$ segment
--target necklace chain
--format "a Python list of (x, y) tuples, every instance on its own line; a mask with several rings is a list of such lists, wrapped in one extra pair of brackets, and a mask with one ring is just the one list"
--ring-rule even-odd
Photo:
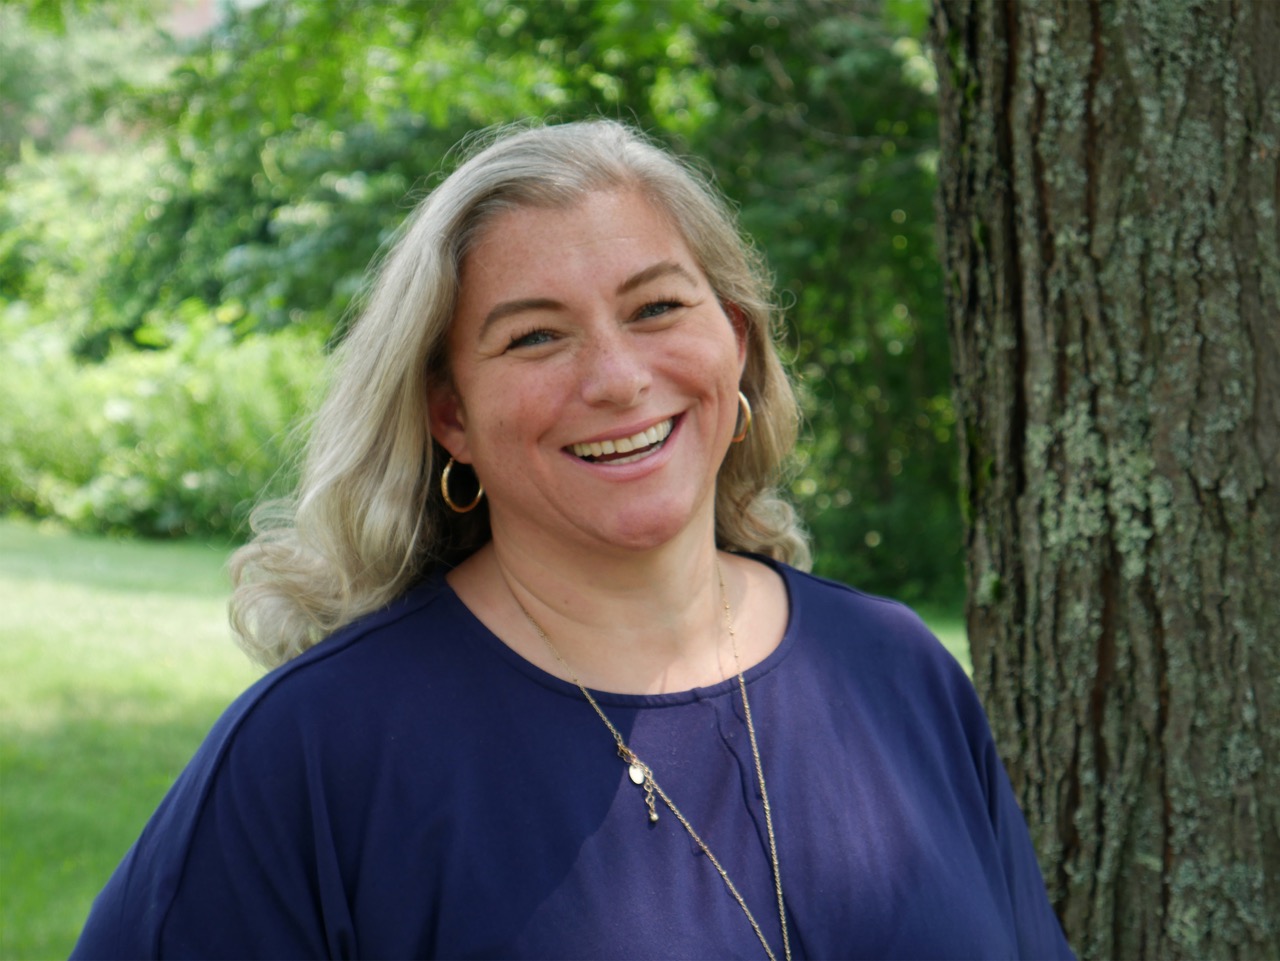
[[(649, 820), (655, 823), (659, 818), (654, 797), (660, 798), (685, 829), (693, 841), (714, 867), (751, 925), (770, 961), (777, 959), (762, 930), (742, 896), (717, 858), (655, 778), (651, 768), (628, 746), (619, 730), (613, 725), (596, 700), (570, 667), (546, 633), (512, 591), (513, 598), (525, 617), (612, 735), (617, 747), (617, 753), (628, 766), (631, 780), (644, 788)], [(730, 638), (744, 714), (763, 806), (785, 961), (791, 961), (791, 953), (783, 892), (771, 809), (747, 691), (738, 651), (731, 610), (721, 568), (717, 561), (716, 568), (725, 626)]]

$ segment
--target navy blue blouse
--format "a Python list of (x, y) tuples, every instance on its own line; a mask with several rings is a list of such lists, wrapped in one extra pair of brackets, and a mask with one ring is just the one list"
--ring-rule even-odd
[[(97, 899), (73, 956), (81, 958), (225, 957), (534, 958), (762, 958), (762, 946), (719, 876), (669, 810), (654, 825), (609, 733), (578, 690), (524, 661), (487, 631), (438, 575), (263, 678), (228, 708)], [(1049, 904), (1025, 827), (974, 691), (960, 667), (907, 608), (778, 565), (791, 596), (790, 622), (780, 647), (746, 676), (774, 817), (793, 954), (812, 958), (1051, 958), (1072, 956)], [(596, 695), (603, 709), (724, 865), (780, 958), (781, 943), (767, 838), (736, 678), (713, 686), (665, 696)]]

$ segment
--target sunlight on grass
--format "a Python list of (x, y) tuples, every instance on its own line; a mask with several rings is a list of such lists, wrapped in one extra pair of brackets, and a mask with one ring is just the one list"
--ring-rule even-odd
[(0, 958), (45, 958), (68, 954), (93, 898), (219, 713), (258, 673), (231, 642), (226, 620), (225, 550), (202, 545), (116, 542), (86, 538), (15, 522), (0, 522), (0, 602), (6, 612), (0, 637), (0, 823)]

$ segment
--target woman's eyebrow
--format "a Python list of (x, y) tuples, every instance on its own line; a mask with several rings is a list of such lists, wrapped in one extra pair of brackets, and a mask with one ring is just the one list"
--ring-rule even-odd
[(545, 310), (561, 310), (565, 308), (561, 302), (547, 298), (523, 298), (500, 303), (492, 308), (486, 315), (482, 322), (479, 334), (482, 338), (486, 332), (495, 322), (506, 317), (526, 311)]
[(664, 260), (643, 269), (625, 280), (616, 290), (619, 295), (627, 293), (652, 280), (673, 274), (681, 277), (692, 285), (697, 285), (697, 279), (683, 266), (676, 261)]

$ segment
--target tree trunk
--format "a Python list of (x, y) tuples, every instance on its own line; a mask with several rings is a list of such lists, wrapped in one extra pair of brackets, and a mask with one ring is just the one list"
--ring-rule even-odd
[(962, 453), (962, 496), (967, 522), (968, 624), (976, 680), (1041, 857), (1048, 887), (1074, 948), (1084, 958), (1280, 958), (1280, 257), (1276, 209), (1280, 194), (1280, 2), (1145, 0), (1123, 2), (936, 0), (932, 36), (941, 90), (941, 216)]

